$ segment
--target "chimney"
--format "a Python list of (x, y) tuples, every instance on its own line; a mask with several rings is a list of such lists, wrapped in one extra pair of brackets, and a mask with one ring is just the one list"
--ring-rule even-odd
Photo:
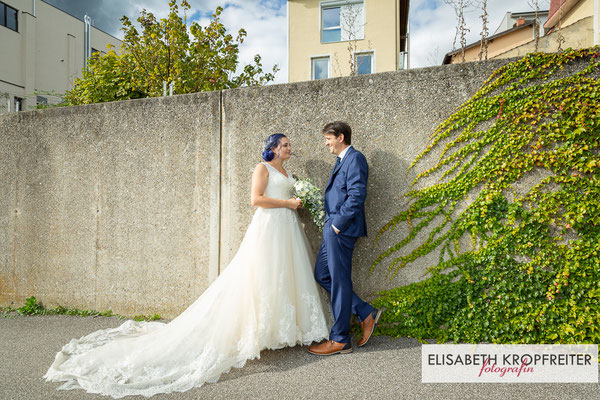
[(521, 17), (519, 17), (516, 22), (514, 26), (518, 27), (519, 26), (523, 25), (525, 23), (525, 19)]

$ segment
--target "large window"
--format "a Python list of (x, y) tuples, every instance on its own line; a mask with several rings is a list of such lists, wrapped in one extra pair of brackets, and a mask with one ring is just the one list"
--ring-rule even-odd
[(330, 1), (321, 3), (321, 39), (322, 43), (327, 43), (354, 40), (361, 40), (364, 36), (364, 4), (362, 0), (347, 0), (345, 1)]
[(325, 79), (329, 77), (329, 66), (330, 60), (329, 55), (325, 57), (315, 57), (311, 58), (311, 80)]
[(358, 75), (369, 74), (374, 73), (374, 56), (373, 52), (363, 52), (361, 53), (356, 53), (355, 55), (356, 71)]
[(4, 26), (14, 31), (18, 31), (18, 11), (15, 9), (1, 2), (0, 3), (0, 25)]

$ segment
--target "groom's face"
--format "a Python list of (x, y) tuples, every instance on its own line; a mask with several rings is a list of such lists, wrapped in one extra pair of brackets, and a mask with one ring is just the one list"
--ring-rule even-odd
[(339, 155), (343, 149), (344, 147), (344, 141), (343, 143), (344, 138), (343, 134), (337, 137), (333, 134), (327, 133), (323, 136), (325, 136), (325, 144), (329, 149), (331, 153), (335, 155)]

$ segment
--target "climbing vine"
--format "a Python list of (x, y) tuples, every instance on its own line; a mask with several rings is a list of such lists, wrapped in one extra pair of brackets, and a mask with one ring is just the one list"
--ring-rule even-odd
[[(411, 169), (438, 150), (440, 154), (435, 166), (418, 174), (406, 196), (410, 199), (409, 205), (379, 230), (377, 240), (404, 223), (409, 233), (375, 259), (373, 269), (386, 260), (391, 275), (424, 255), (439, 252), (439, 262), (427, 270), (427, 280), (379, 293), (375, 306), (387, 308), (377, 329), (378, 334), (470, 342), (516, 343), (600, 343), (600, 163), (600, 47), (552, 54), (534, 53), (500, 68), (487, 79), (477, 93), (436, 128), (429, 146), (412, 162)], [(437, 179), (432, 185), (416, 190), (415, 184), (426, 179)]]

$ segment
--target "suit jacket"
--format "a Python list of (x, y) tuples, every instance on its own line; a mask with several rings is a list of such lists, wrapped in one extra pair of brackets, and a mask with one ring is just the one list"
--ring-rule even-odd
[(326, 214), (325, 221), (332, 220), (332, 224), (344, 234), (352, 237), (366, 236), (367, 232), (364, 205), (367, 193), (368, 165), (365, 156), (360, 152), (352, 147), (350, 147), (338, 166), (334, 169), (331, 175), (325, 191), (325, 210)]

